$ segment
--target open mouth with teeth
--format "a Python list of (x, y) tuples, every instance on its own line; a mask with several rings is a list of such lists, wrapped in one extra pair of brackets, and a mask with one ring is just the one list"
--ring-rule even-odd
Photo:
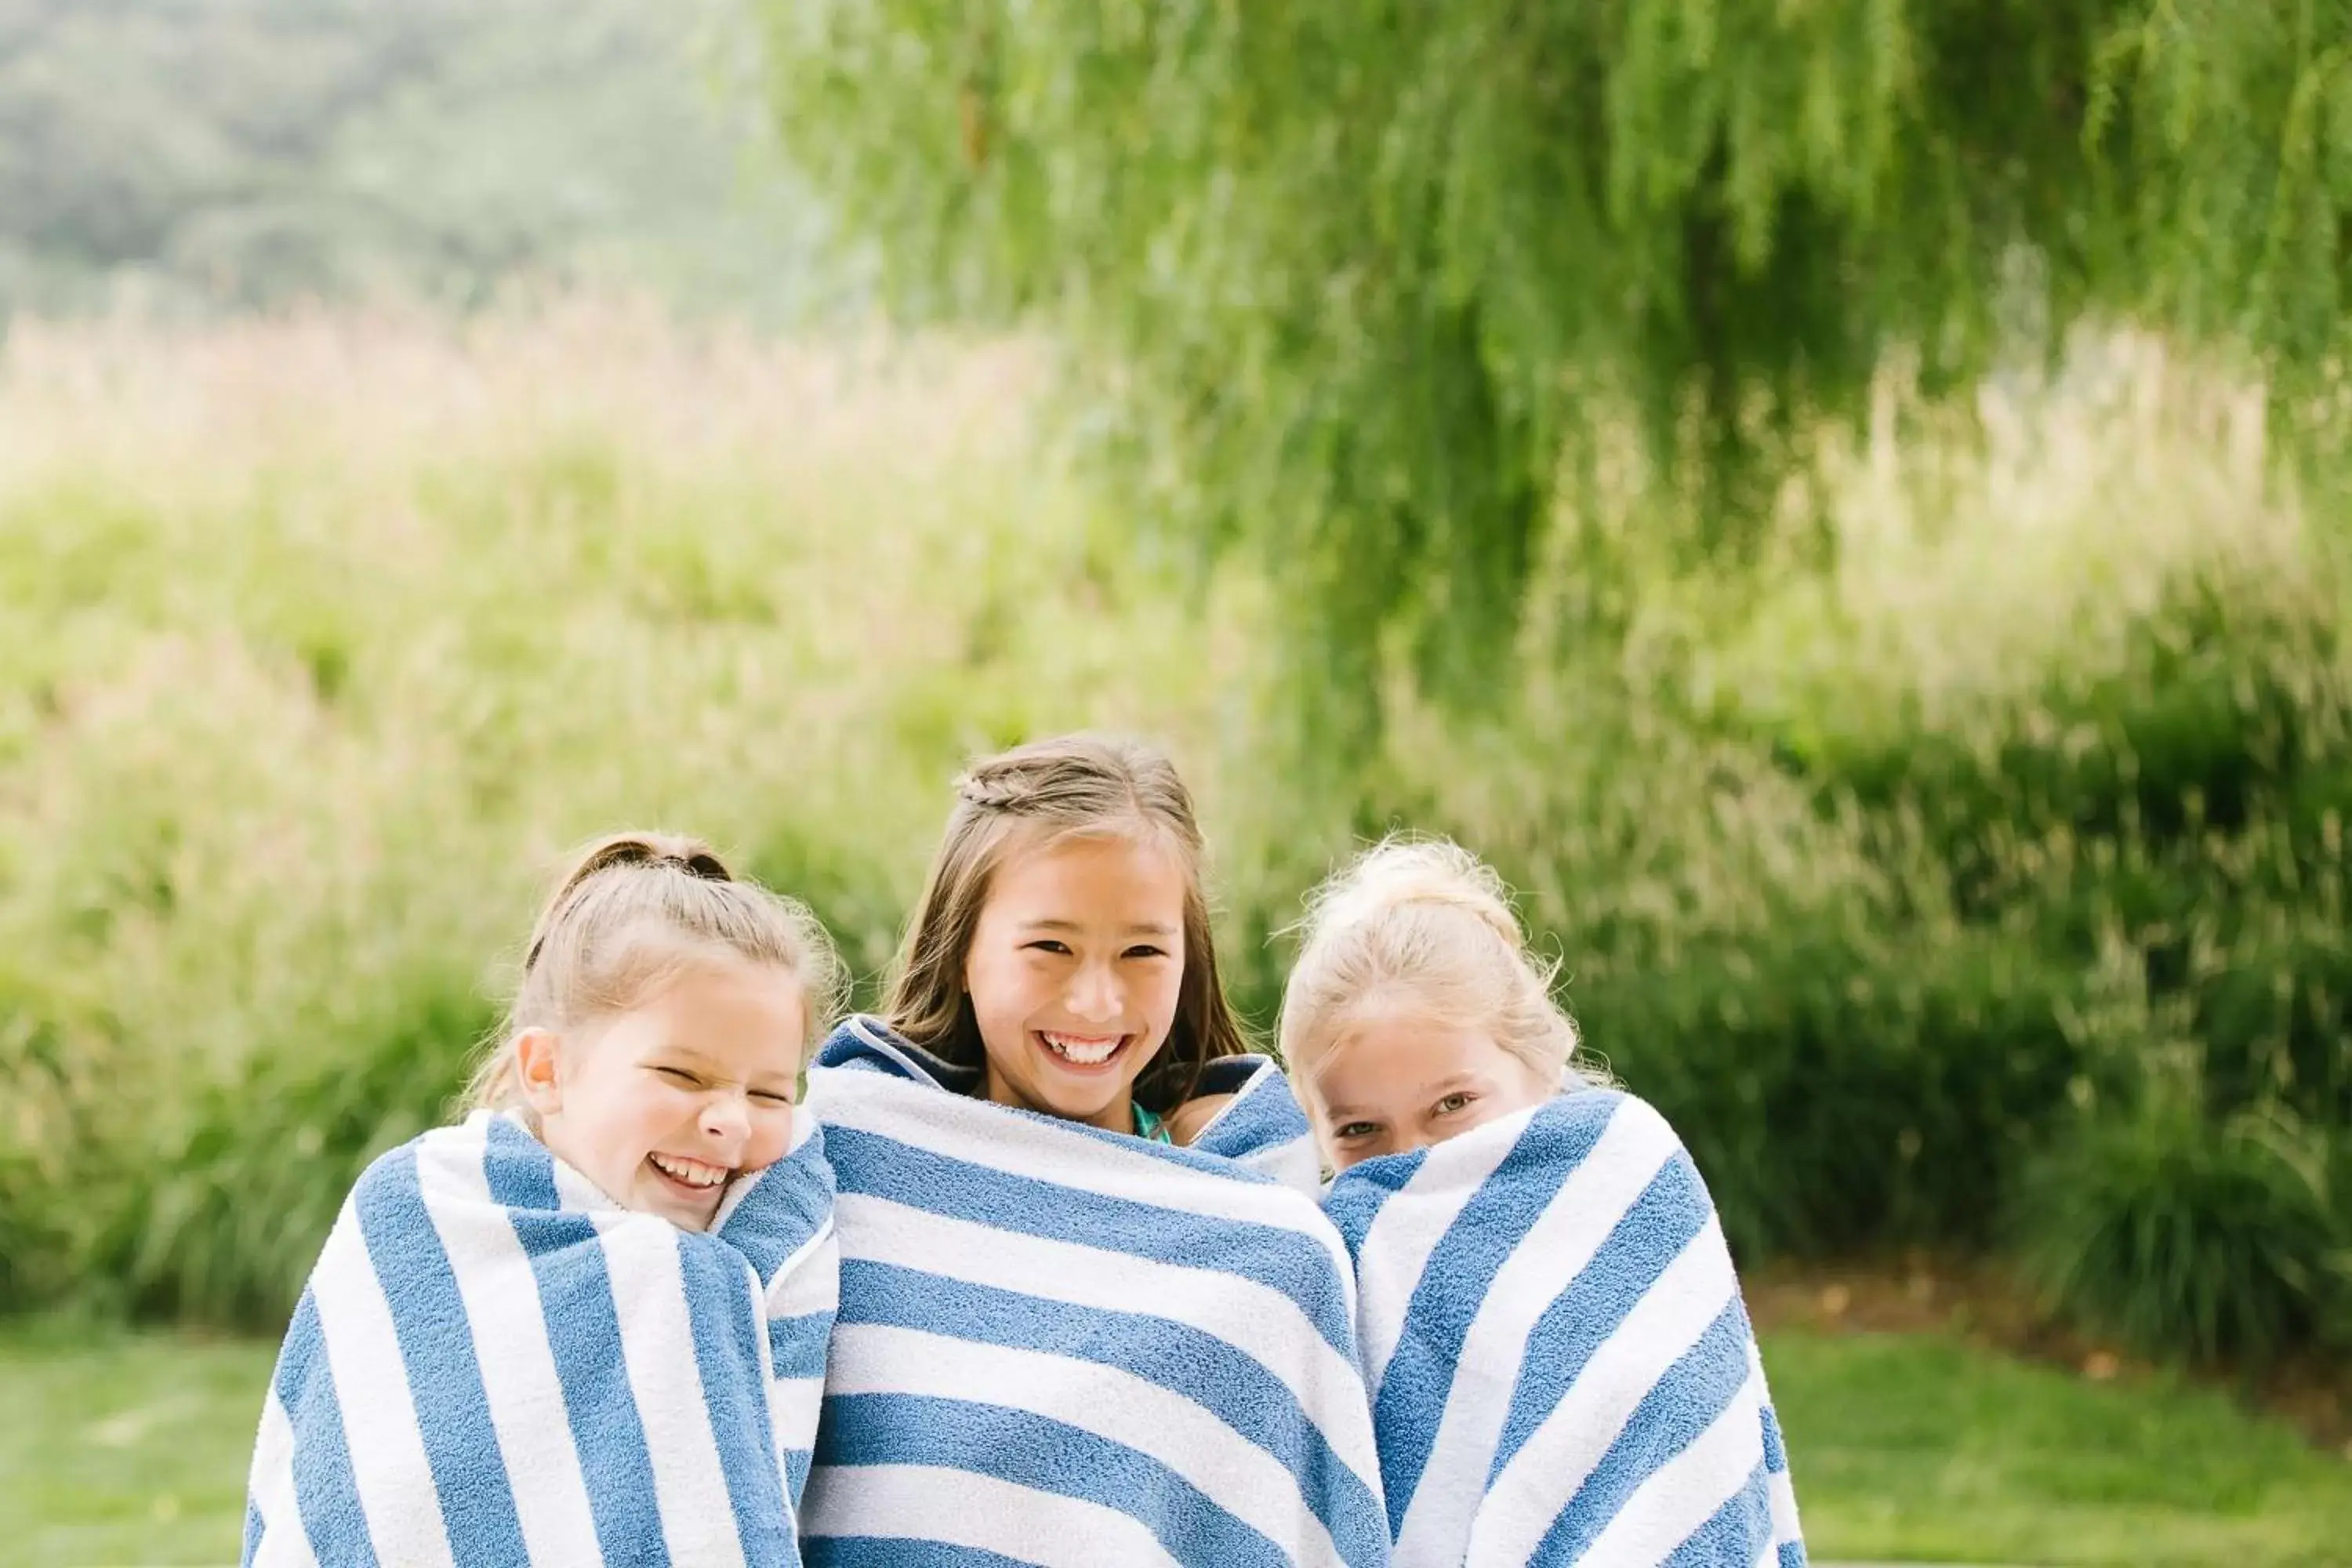
[(688, 1157), (655, 1152), (648, 1155), (647, 1163), (672, 1190), (688, 1198), (699, 1200), (715, 1197), (718, 1190), (734, 1173), (729, 1168)]
[(1040, 1030), (1033, 1033), (1045, 1053), (1066, 1066), (1083, 1071), (1096, 1070), (1107, 1068), (1121, 1056), (1135, 1037), (1129, 1035), (1084, 1035)]

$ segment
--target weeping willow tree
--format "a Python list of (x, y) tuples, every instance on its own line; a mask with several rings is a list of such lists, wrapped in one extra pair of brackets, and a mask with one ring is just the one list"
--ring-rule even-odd
[[(1362, 690), (1380, 627), (1402, 629), (1438, 689), (1473, 689), (1515, 627), (1541, 521), (1551, 513), (1596, 396), (1636, 411), (1654, 458), (1725, 477), (1769, 464), (1775, 425), (1855, 408), (1887, 347), (1902, 343), (1931, 376), (1970, 377), (2002, 343), (2024, 257), (2042, 337), (2091, 311), (2243, 346), (2283, 374), (2330, 364), (2352, 276), (2352, 0), (765, 0), (776, 108), (791, 146), (907, 311), (1039, 322), (1088, 370), (1142, 513), (1212, 547), (1248, 544), (1276, 568), (1323, 670)], [(1716, 487), (1701, 549), (1736, 540), (1752, 488)]]

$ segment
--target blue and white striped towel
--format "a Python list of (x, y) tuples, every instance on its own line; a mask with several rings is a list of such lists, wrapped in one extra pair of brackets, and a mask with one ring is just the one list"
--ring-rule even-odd
[(555, 1157), (513, 1117), (485, 1112), (425, 1134), (372, 1163), (345, 1203), (299, 1303), (268, 1392), (251, 1472), (243, 1561), (247, 1565), (381, 1564), (387, 1568), (664, 1563), (760, 1568), (800, 1563), (793, 1508), (807, 1473), (838, 1282), (831, 1173), (813, 1120), (800, 1116), (787, 1158), (730, 1188), (710, 1234), (684, 1232), (661, 1217), (623, 1209)]
[(1681, 1142), (1649, 1105), (1612, 1090), (1576, 1092), (1429, 1148), (1361, 1163), (1334, 1180), (1326, 1204), (1356, 1258), (1361, 1336), (1398, 1568), (1545, 1563), (1799, 1566), (1805, 1561), (1786, 1456), (1729, 1254), (1711, 1199)]
[(1388, 1548), (1368, 1410), (1354, 1348), (1352, 1295), (1345, 1250), (1309, 1195), (1242, 1163), (1257, 1156), (1294, 1167), (1305, 1123), (1277, 1068), (1257, 1058), (1223, 1064), (1203, 1091), (1239, 1094), (1186, 1150), (1108, 1132), (971, 1098), (971, 1078), (862, 1018), (838, 1031), (811, 1073), (808, 1103), (823, 1120), (838, 1179), (843, 1290), (803, 1524), (812, 1564), (1360, 1565), (1382, 1563)]

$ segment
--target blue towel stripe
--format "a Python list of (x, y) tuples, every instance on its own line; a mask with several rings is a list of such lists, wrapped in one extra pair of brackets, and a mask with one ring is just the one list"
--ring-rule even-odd
[(306, 1287), (290, 1324), (276, 1376), (278, 1397), (297, 1432), (315, 1432), (315, 1440), (298, 1444), (291, 1461), (295, 1492), (305, 1534), (320, 1558), (373, 1568), (377, 1563), (360, 1499), (314, 1294)]
[(951, 1468), (1103, 1506), (1144, 1522), (1179, 1562), (1218, 1564), (1222, 1568), (1284, 1568), (1283, 1551), (1169, 1467), (1142, 1453), (1060, 1421), (1001, 1405), (908, 1394), (829, 1395), (817, 1447), (817, 1463), (829, 1466), (905, 1465)]
[(453, 1558), (459, 1563), (528, 1561), (520, 1519), (507, 1476), (454, 1269), (420, 1194), (414, 1146), (401, 1149), (370, 1168), (353, 1191), (352, 1201), (370, 1260), (388, 1305)]
[(747, 1260), (758, 1279), (769, 1280), (816, 1235), (832, 1215), (834, 1184), (822, 1135), (807, 1138), (761, 1177), (757, 1188), (735, 1206), (719, 1230), (730, 1247)]
[(522, 1130), (502, 1121), (493, 1125), (489, 1173), (493, 1200), (515, 1211), (514, 1230), (530, 1261), (543, 1299), (574, 1303), (574, 1313), (550, 1342), (583, 1468), (600, 1543), (608, 1561), (647, 1560), (653, 1568), (668, 1563), (657, 1510), (649, 1448), (629, 1385), (618, 1319), (593, 1222), (583, 1214), (562, 1212), (551, 1157)]
[(1545, 1541), (1539, 1556), (1543, 1561), (1574, 1562), (1646, 1479), (1700, 1436), (1733, 1401), (1747, 1380), (1747, 1324), (1736, 1300), (1726, 1307), (1699, 1342), (1681, 1357), (1666, 1379), (1640, 1404)]
[(1360, 1253), (1370, 1227), (1391, 1197), (1407, 1185), (1421, 1168), (1430, 1152), (1425, 1148), (1369, 1163), (1345, 1183), (1333, 1184), (1326, 1202), (1326, 1211), (1339, 1230), (1352, 1257)]
[(827, 1337), (835, 1314), (827, 1311), (793, 1317), (771, 1318), (767, 1322), (774, 1375), (782, 1380), (822, 1376), (824, 1371)]
[(709, 1416), (746, 1563), (792, 1564), (799, 1560), (790, 1506), (777, 1464), (761, 1363), (760, 1329), (751, 1309), (757, 1298), (748, 1268), (739, 1258), (730, 1267), (710, 1250), (682, 1247), (680, 1258), (697, 1360)]
[(1775, 1475), (1784, 1473), (1789, 1469), (1788, 1458), (1780, 1424), (1774, 1410), (1768, 1405), (1762, 1414), (1764, 1450), (1767, 1468)]
[(1667, 1568), (1714, 1568), (1720, 1564), (1752, 1562), (1752, 1542), (1769, 1539), (1772, 1531), (1768, 1474), (1760, 1462), (1748, 1480), (1711, 1519), (1677, 1547), (1666, 1561)]
[(1428, 1461), (1438, 1425), (1398, 1419), (1400, 1412), (1421, 1408), (1442, 1411), (1454, 1380), (1456, 1356), (1493, 1280), (1604, 1131), (1609, 1118), (1596, 1115), (1529, 1125), (1510, 1160), (1483, 1184), (1467, 1207), (1476, 1223), (1454, 1225), (1432, 1252), (1407, 1310), (1406, 1322), (1415, 1328), (1401, 1339), (1383, 1373), (1374, 1413), (1391, 1531), (1401, 1527)]
[(840, 1536), (812, 1539), (807, 1547), (808, 1568), (1034, 1568), (1021, 1560), (974, 1548), (920, 1540), (888, 1537)]
[(1710, 1210), (1694, 1168), (1684, 1159), (1668, 1163), (1621, 1220), (1592, 1261), (1546, 1310), (1529, 1335), (1528, 1352), (1498, 1443), (1492, 1474), (1497, 1474), (1542, 1421), (1550, 1415), (1593, 1354), (1637, 1312), (1643, 1296), (1704, 1228)]

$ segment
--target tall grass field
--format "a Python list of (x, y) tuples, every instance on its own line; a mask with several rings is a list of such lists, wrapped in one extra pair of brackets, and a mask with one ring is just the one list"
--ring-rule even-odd
[(1274, 658), (1282, 605), (1237, 559), (1203, 566), (1076, 462), (1042, 355), (1005, 342), (781, 343), (683, 327), (625, 302), (523, 305), (467, 323), (345, 312), (201, 328), (17, 323), (0, 354), (0, 1301), (274, 1328), (363, 1162), (439, 1117), (491, 1019), (546, 872), (567, 843), (627, 823), (692, 829), (815, 906), (863, 974), (885, 965), (964, 758), (1027, 736), (1087, 725), (1151, 732), (1185, 765), (1211, 829), (1226, 960), (1253, 1016), (1270, 1019), (1298, 896), (1353, 839), (1399, 824), (1455, 834), (1499, 864), (1553, 952), (1590, 1043), (1691, 1142), (1743, 1257), (1848, 1252), (1916, 1241), (2013, 1256), (2058, 1312), (2145, 1349), (2191, 1359), (2326, 1352), (2352, 1340), (2352, 946), (2343, 839), (2352, 785), (2337, 474), (2283, 453), (2263, 391), (2123, 335), (2065, 376), (2028, 379), (1957, 408), (1886, 382), (1868, 429), (1826, 434), (1756, 551), (1698, 567), (1656, 547), (1676, 488), (1627, 455), (1555, 521), (1517, 654), (1482, 705), (1437, 710), (1398, 683), (1373, 754), (1301, 758), (1318, 673)]

